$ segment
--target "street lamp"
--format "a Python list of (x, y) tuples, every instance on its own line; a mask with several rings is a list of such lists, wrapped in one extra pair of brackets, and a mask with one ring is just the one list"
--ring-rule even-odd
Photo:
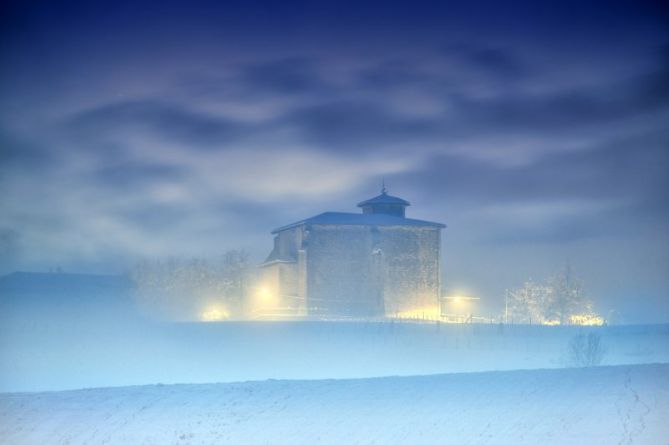
[[(456, 295), (446, 296), (442, 297), (442, 317), (453, 317), (459, 319), (464, 316), (471, 320), (473, 316), (471, 309), (467, 303), (474, 301), (480, 300), (480, 297), (472, 296), (471, 295), (455, 294)], [(451, 310), (458, 313), (445, 314), (443, 310), (447, 306), (451, 306)], [(462, 314), (463, 310), (468, 310), (470, 314)], [(461, 309), (457, 311), (453, 309), (457, 307)]]
[(471, 296), (455, 295), (453, 296), (442, 297), (443, 300), (445, 300), (458, 304), (468, 301), (480, 300), (480, 297)]

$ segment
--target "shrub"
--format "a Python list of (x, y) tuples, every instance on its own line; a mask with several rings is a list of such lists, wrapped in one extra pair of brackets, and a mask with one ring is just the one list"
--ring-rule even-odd
[(588, 332), (586, 335), (582, 330), (570, 340), (568, 353), (571, 364), (578, 367), (590, 367), (599, 365), (602, 361), (606, 352), (605, 346), (602, 341), (601, 335), (595, 332)]

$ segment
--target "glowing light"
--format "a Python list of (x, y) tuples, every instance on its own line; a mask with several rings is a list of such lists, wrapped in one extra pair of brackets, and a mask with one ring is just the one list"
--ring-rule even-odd
[(440, 308), (437, 306), (429, 306), (400, 312), (396, 313), (396, 318), (406, 319), (429, 320), (439, 320), (441, 316)]
[(571, 324), (585, 326), (600, 326), (604, 325), (605, 321), (602, 317), (596, 315), (588, 314), (577, 314), (571, 316), (569, 320)]
[[(568, 320), (568, 324), (574, 325), (585, 326), (601, 326), (605, 324), (606, 320), (598, 315), (590, 314), (576, 314), (570, 316)], [(541, 324), (552, 326), (559, 325), (561, 324), (559, 320), (544, 320)]]
[(200, 317), (201, 321), (206, 322), (212, 322), (221, 321), (229, 318), (229, 315), (227, 311), (221, 308), (213, 307), (214, 308), (209, 308), (202, 312)]
[(272, 317), (280, 307), (280, 296), (273, 290), (273, 286), (269, 285), (263, 285), (256, 288), (253, 293), (252, 304), (251, 311), (254, 317), (264, 317), (262, 318)]
[(260, 287), (258, 290), (258, 297), (263, 301), (268, 302), (272, 300), (273, 296), (270, 290), (266, 287)]
[(458, 305), (462, 304), (477, 301), (481, 299), (479, 297), (467, 295), (467, 294), (458, 293), (450, 296), (443, 297), (443, 301), (444, 300), (451, 304)]

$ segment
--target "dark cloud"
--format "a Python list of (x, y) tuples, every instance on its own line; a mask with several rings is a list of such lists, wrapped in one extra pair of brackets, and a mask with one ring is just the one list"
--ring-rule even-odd
[(430, 120), (400, 116), (390, 111), (382, 104), (375, 102), (353, 100), (324, 103), (304, 107), (289, 113), (281, 119), (281, 124), (300, 129), (308, 141), (314, 142), (323, 147), (332, 147), (357, 151), (367, 150), (374, 151), (379, 150), (385, 140), (401, 141), (410, 138), (417, 140), (433, 137), (435, 129), (435, 123)]
[(119, 134), (123, 136), (134, 130), (144, 131), (164, 139), (193, 144), (193, 148), (205, 147), (227, 143), (247, 134), (247, 128), (244, 123), (206, 113), (193, 111), (181, 105), (153, 100), (138, 100), (114, 103), (79, 112), (68, 121), (68, 128), (77, 135), (83, 134), (90, 138), (97, 138), (102, 135)]
[(442, 51), (448, 60), (454, 59), (463, 63), (465, 70), (469, 70), (473, 73), (480, 73), (485, 75), (494, 80), (506, 82), (522, 80), (531, 74), (532, 70), (528, 64), (524, 62), (511, 50), (498, 47), (483, 47), (470, 44), (459, 43), (446, 46)]
[(421, 70), (411, 60), (403, 59), (396, 59), (381, 62), (369, 67), (363, 69), (357, 76), (357, 80), (362, 88), (367, 89), (372, 89), (389, 90), (405, 87), (417, 87), (423, 89), (427, 89), (438, 86), (437, 81), (434, 76)]
[(669, 44), (664, 44), (658, 52), (658, 65), (656, 69), (645, 75), (640, 76), (636, 81), (638, 85), (632, 88), (633, 93), (636, 94), (638, 103), (640, 107), (653, 109), (660, 108), (666, 108), (669, 103)]
[(574, 150), (557, 150), (522, 165), (502, 165), (484, 160), (468, 159), (453, 155), (442, 155), (431, 159), (420, 169), (390, 178), (396, 188), (413, 189), (425, 203), (448, 210), (442, 218), (454, 217), (468, 228), (482, 223), (486, 229), (474, 229), (475, 236), (482, 242), (508, 245), (521, 244), (538, 244), (558, 245), (596, 238), (614, 238), (639, 231), (654, 230), (658, 221), (669, 218), (669, 145), (669, 133), (665, 128), (657, 131), (634, 136), (614, 139), (605, 143)]
[[(469, 51), (471, 58), (489, 58), (488, 62), (478, 61), (478, 65), (499, 63), (498, 67), (488, 67), (499, 83), (493, 93), (481, 96), (469, 94), (466, 85), (460, 87), (414, 66), (408, 61), (384, 62), (362, 71), (355, 87), (367, 92), (379, 90), (384, 93), (380, 96), (361, 95), (352, 99), (352, 91), (325, 95), (303, 106), (288, 110), (275, 124), (296, 128), (302, 131), (306, 139), (327, 148), (346, 149), (350, 151), (382, 149), (384, 144), (415, 143), (441, 141), (445, 146), (483, 135), (537, 135), (541, 137), (563, 137), (567, 134), (578, 135), (606, 125), (625, 126), (630, 119), (652, 116), (669, 110), (669, 99), (666, 95), (668, 78), (663, 63), (651, 72), (631, 78), (603, 80), (598, 87), (569, 87), (536, 92), (507, 88), (503, 80), (507, 74), (515, 76), (530, 73), (502, 51), (481, 49)], [(408, 86), (434, 100), (437, 107), (432, 113), (413, 114), (402, 109), (402, 105), (390, 106), (382, 96), (398, 93)], [(407, 103), (407, 110), (411, 110), (412, 103)]]
[(647, 91), (649, 84), (639, 78), (632, 81), (626, 81), (596, 89), (573, 89), (545, 94), (526, 94), (502, 95), (493, 98), (477, 99), (460, 95), (451, 95), (450, 99), (459, 115), (465, 117), (470, 131), (475, 130), (500, 130), (506, 132), (521, 131), (527, 133), (574, 131), (588, 126), (619, 123), (627, 119), (669, 109), (669, 101), (662, 97), (664, 85), (659, 82), (652, 92)]
[(422, 169), (410, 172), (398, 179), (410, 183), (413, 176), (421, 176), (422, 194), (439, 189), (450, 199), (469, 200), (476, 203), (486, 202), (525, 201), (535, 202), (563, 199), (627, 199), (644, 200), (652, 196), (657, 205), (664, 205), (665, 200), (669, 200), (669, 178), (665, 173), (669, 167), (669, 131), (661, 130), (656, 132), (613, 140), (606, 143), (580, 149), (558, 150), (544, 154), (534, 161), (515, 166), (503, 165), (484, 160), (469, 159), (454, 155), (441, 155), (428, 160)]
[(143, 190), (146, 185), (151, 184), (157, 181), (176, 182), (186, 179), (190, 173), (185, 169), (174, 165), (137, 163), (136, 162), (123, 161), (117, 164), (103, 166), (88, 173), (88, 181), (100, 184), (118, 191), (136, 191)]
[(190, 213), (193, 209), (185, 205), (157, 203), (155, 202), (144, 202), (139, 205), (133, 206), (129, 208), (124, 208), (118, 211), (118, 217), (125, 223), (132, 227), (134, 227), (142, 232), (149, 231), (155, 236), (163, 236), (163, 234), (170, 234), (175, 227), (183, 226), (192, 216)]
[(306, 57), (292, 57), (244, 66), (239, 75), (239, 81), (246, 89), (248, 93), (256, 95), (271, 94), (291, 95), (308, 93), (313, 94), (320, 94), (329, 87), (323, 80), (317, 70), (317, 61)]

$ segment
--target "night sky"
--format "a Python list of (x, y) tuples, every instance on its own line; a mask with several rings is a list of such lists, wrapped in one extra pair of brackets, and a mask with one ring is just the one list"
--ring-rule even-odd
[(52, 2), (3, 2), (0, 27), (0, 274), (17, 270), (119, 273), (140, 259), (173, 255), (213, 257), (230, 248), (246, 248), (258, 263), (270, 252), (272, 229), (325, 211), (359, 211), (354, 204), (378, 194), (384, 177), (390, 193), (411, 201), (407, 216), (447, 223), (443, 239), (444, 288), (482, 297), (484, 315), (496, 315), (503, 304), (503, 291), (528, 279), (543, 280), (569, 262), (604, 317), (615, 308), (620, 322), (669, 321), (669, 14), (657, 2), (479, 2), (397, 3), (325, 2)]

